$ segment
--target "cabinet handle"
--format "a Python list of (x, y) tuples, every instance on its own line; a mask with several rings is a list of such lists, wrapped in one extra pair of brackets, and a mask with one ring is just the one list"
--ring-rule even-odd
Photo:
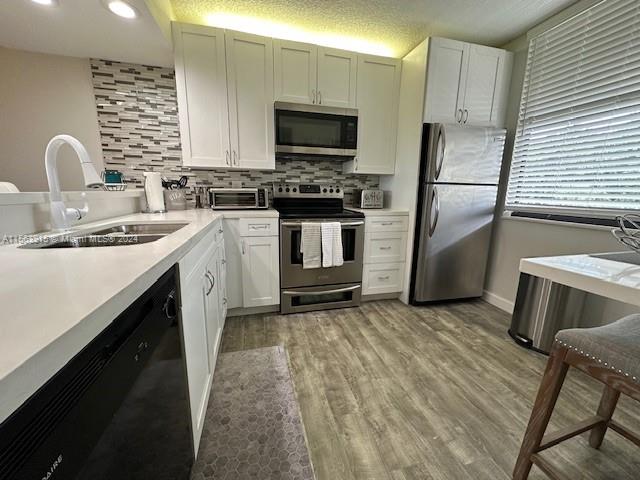
[(218, 231), (218, 233), (222, 234), (223, 233), (223, 229), (221, 227)]
[(227, 302), (227, 298), (223, 298), (223, 304), (225, 304), (226, 306)]
[(465, 115), (463, 123), (466, 124), (468, 119), (469, 113), (467, 109), (464, 110), (465, 114)]
[(385, 276), (378, 276), (378, 279), (381, 280), (387, 280), (389, 279), (389, 275)]
[(323, 104), (322, 103), (321, 91), (318, 91), (318, 100), (319, 98), (318, 102), (319, 104)]
[(233, 164), (237, 166), (238, 164), (237, 157), (237, 153), (235, 149), (233, 151)]
[(245, 253), (245, 241), (243, 240), (241, 242), (242, 252), (243, 256)]
[(210, 282), (211, 284), (207, 292), (206, 293), (207, 297), (210, 294), (213, 289), (215, 285), (215, 278), (208, 269), (205, 275)]
[(225, 265), (227, 263), (225, 259), (222, 259), (221, 262), (222, 265)]
[(315, 104), (316, 102), (316, 90), (314, 89), (312, 89), (312, 103)]
[(455, 116), (457, 124), (462, 122), (463, 115), (463, 111), (462, 109), (458, 109)]
[(229, 167), (230, 165), (230, 157), (229, 152), (227, 149), (225, 152), (225, 157), (226, 163)]
[(358, 169), (358, 158), (356, 157), (354, 157), (354, 171), (357, 171)]
[(381, 222), (380, 225), (383, 226), (389, 226), (393, 225), (393, 222)]
[(380, 250), (389, 250), (393, 247), (389, 246), (385, 246), (387, 247), (379, 247)]

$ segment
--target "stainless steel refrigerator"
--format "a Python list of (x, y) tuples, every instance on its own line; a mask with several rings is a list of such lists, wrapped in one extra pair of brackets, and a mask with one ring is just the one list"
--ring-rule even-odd
[(506, 133), (504, 129), (468, 127), (444, 124), (424, 124), (423, 129), (418, 199), (418, 210), (412, 270), (411, 303), (416, 304), (427, 302), (477, 297), (482, 295), (503, 152)]

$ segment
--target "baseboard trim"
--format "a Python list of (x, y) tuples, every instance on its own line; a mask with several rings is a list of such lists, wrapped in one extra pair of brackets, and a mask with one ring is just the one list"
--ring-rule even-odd
[(395, 293), (372, 294), (368, 295), (362, 295), (361, 299), (363, 302), (381, 300), (385, 300), (398, 299), (400, 295), (400, 291)]
[(491, 292), (485, 290), (482, 297), (486, 302), (508, 313), (512, 314), (514, 309), (514, 302), (513, 302)]
[(279, 312), (280, 308), (279, 304), (275, 305), (265, 306), (242, 308), (244, 307), (229, 309), (227, 313), (227, 317), (233, 317), (246, 315), (266, 313)]

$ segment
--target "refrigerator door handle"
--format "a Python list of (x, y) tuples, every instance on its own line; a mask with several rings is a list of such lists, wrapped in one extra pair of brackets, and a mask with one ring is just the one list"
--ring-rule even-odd
[(438, 137), (436, 145), (436, 166), (434, 174), (434, 181), (437, 181), (441, 173), (443, 165), (446, 147), (446, 137), (444, 128), (440, 128), (438, 133)]
[(432, 237), (435, 231), (438, 221), (440, 210), (440, 204), (436, 186), (434, 184), (432, 192), (431, 207), (434, 211), (434, 214), (430, 223), (429, 228), (429, 237)]

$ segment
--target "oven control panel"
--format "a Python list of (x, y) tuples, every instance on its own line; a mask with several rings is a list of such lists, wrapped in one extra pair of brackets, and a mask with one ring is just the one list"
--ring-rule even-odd
[(273, 186), (274, 198), (336, 198), (341, 199), (345, 196), (341, 185), (321, 184), (312, 183), (308, 184), (302, 183), (274, 183)]

